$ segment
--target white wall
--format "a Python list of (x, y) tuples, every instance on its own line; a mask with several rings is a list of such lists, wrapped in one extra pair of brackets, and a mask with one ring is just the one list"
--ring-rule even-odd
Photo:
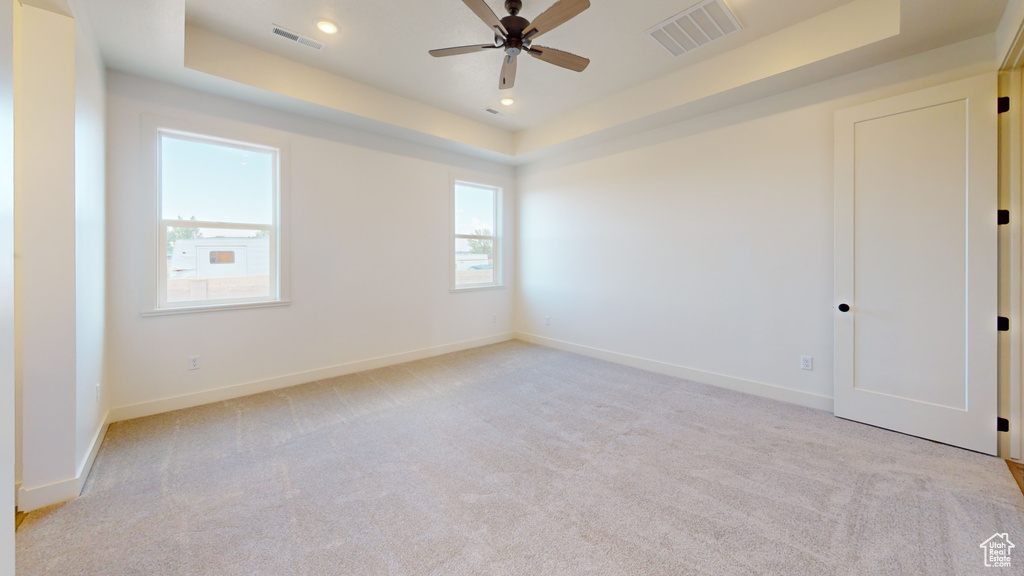
[(105, 70), (87, 22), (28, 5), (16, 5), (15, 160), (16, 338), (20, 452), (18, 456), (19, 507), (25, 511), (77, 496), (102, 436), (106, 410), (95, 388), (102, 380), (105, 340), (105, 118)]
[[(306, 380), (344, 369), (338, 366), (370, 359), (510, 334), (512, 327), (514, 270), (507, 268), (505, 288), (451, 294), (448, 286), (450, 178), (454, 175), (504, 187), (504, 259), (513, 263), (515, 196), (511, 169), (193, 91), (118, 73), (109, 73), (107, 89), (108, 231), (108, 378), (113, 419), (135, 416)], [(152, 255), (140, 249), (140, 238), (153, 234), (154, 215), (143, 208), (152, 188), (141, 180), (142, 166), (153, 159), (141, 157), (140, 128), (143, 114), (207, 123), (214, 132), (219, 125), (254, 130), (290, 141), (291, 306), (152, 317), (141, 317), (140, 310), (152, 295), (143, 289), (142, 273)], [(201, 355), (201, 370), (185, 370), (189, 355)], [(211, 394), (212, 390), (271, 379), (259, 385)]]
[(996, 31), (997, 55), (1006, 67), (1019, 67), (1022, 63), (1016, 60), (1019, 55), (1015, 50), (1021, 39), (1019, 35), (1024, 25), (1024, 0), (1008, 0), (1003, 16)]
[(15, 112), (15, 200), (16, 312), (18, 327), (17, 359), (19, 364), (22, 408), (21, 442), (22, 446), (20, 504), (27, 510), (77, 495), (75, 460), (76, 441), (75, 226), (75, 169), (74, 22), (70, 18), (29, 6), (19, 8), (20, 35), (16, 51)]
[[(997, 69), (993, 36), (988, 36), (673, 126), (606, 147), (528, 167), (520, 171), (517, 330), (540, 341), (717, 384), (828, 409), (832, 395), (833, 203), (833, 114), (837, 109), (889, 95)], [(799, 370), (801, 355), (814, 356), (814, 371)]]
[(105, 269), (106, 240), (105, 235), (106, 184), (105, 179), (105, 69), (91, 30), (85, 18), (75, 17), (75, 168), (76, 322), (76, 369), (77, 409), (76, 471), (80, 475), (88, 462), (95, 442), (99, 439), (106, 410), (102, 394), (97, 396), (96, 385), (102, 383), (106, 318)]

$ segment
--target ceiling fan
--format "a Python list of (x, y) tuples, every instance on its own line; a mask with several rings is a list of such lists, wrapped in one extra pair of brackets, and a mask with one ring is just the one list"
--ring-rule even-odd
[(440, 57), (458, 55), (501, 48), (505, 54), (499, 85), (500, 90), (512, 88), (515, 80), (517, 56), (524, 51), (537, 59), (581, 73), (590, 63), (589, 59), (556, 49), (531, 45), (534, 39), (571, 19), (590, 7), (590, 0), (559, 0), (531, 22), (518, 15), (522, 5), (521, 0), (506, 0), (504, 5), (509, 15), (499, 20), (484, 0), (462, 0), (466, 5), (495, 32), (494, 44), (475, 45), (429, 50), (431, 56)]

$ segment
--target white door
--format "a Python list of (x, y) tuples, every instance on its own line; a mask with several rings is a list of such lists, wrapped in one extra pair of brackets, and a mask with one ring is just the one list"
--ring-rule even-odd
[(835, 412), (837, 416), (990, 454), (997, 452), (997, 75), (988, 74), (843, 110), (835, 116)]

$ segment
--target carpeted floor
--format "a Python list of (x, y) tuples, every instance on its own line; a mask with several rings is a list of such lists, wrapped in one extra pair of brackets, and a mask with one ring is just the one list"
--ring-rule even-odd
[(980, 543), (998, 531), (1024, 547), (1024, 502), (1004, 461), (834, 418), (830, 414), (710, 387), (524, 343), (512, 342), (112, 425), (81, 499), (30, 514), (17, 533), (18, 575), (504, 575), (609, 574), (943, 575), (1021, 573), (984, 568)]

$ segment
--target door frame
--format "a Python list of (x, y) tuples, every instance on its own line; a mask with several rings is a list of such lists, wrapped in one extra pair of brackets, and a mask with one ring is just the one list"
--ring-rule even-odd
[(1000, 335), (999, 348), (999, 417), (1009, 420), (1010, 432), (999, 437), (999, 456), (1009, 460), (1024, 462), (1024, 375), (1021, 370), (1024, 356), (1024, 341), (1021, 334), (1022, 311), (1024, 307), (1024, 295), (1022, 291), (1022, 271), (1024, 267), (1024, 250), (1022, 190), (1024, 186), (1024, 89), (1024, 35), (1019, 34), (999, 73), (999, 96), (1010, 98), (1010, 109), (999, 117), (999, 209), (1010, 211), (1010, 223), (999, 228), (999, 314), (1010, 319), (1010, 330)]
[(0, 475), (0, 562), (0, 576), (13, 576), (15, 571), (15, 451), (16, 433), (15, 429), (14, 318), (14, 73), (14, 1), (0, 0), (0, 408)]

